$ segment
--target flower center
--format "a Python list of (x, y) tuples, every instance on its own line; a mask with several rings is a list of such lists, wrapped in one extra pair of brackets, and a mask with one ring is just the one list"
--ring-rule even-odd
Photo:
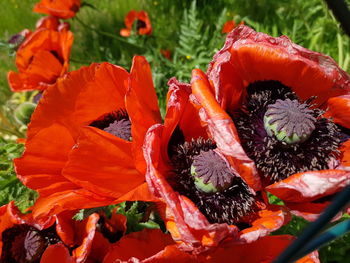
[(146, 27), (146, 23), (145, 22), (141, 20), (137, 20), (136, 23), (136, 29), (138, 30), (142, 28), (145, 28)]
[[(173, 172), (168, 179), (174, 190), (187, 197), (192, 200), (199, 209), (206, 217), (210, 223), (221, 223), (234, 224), (238, 226), (246, 226), (246, 222), (243, 221), (243, 218), (256, 210), (255, 198), (249, 188), (239, 176), (234, 173), (234, 171), (227, 162), (216, 149), (215, 143), (209, 139), (204, 139), (200, 137), (188, 142), (179, 143), (179, 140), (171, 138), (170, 142), (176, 142), (176, 145), (170, 145), (172, 150), (170, 157), (173, 168)], [(180, 130), (174, 135), (180, 138), (179, 134)]]
[(90, 126), (96, 127), (124, 140), (130, 141), (132, 140), (131, 129), (131, 122), (127, 113), (124, 109), (121, 109), (121, 110), (104, 115), (97, 120), (91, 123)]
[(125, 140), (131, 140), (131, 123), (129, 119), (123, 119), (119, 120), (116, 120), (107, 127), (103, 130), (118, 137)]
[(214, 151), (216, 150), (211, 150), (207, 151), (201, 151), (200, 154), (193, 157), (193, 162), (191, 166), (191, 173), (194, 178), (194, 183), (198, 190), (208, 193), (213, 193), (224, 190), (231, 186), (233, 179), (234, 175), (227, 164), (225, 160), (219, 156), (220, 155)]
[(264, 125), (265, 129), (269, 136), (276, 136), (277, 140), (289, 144), (301, 143), (307, 140), (315, 129), (315, 125), (316, 119), (313, 115), (313, 111), (309, 109), (307, 104), (303, 103), (300, 103), (296, 100), (292, 100), (288, 99), (284, 100), (278, 99), (274, 104), (270, 104), (267, 108), (267, 110), (264, 116)]
[(247, 88), (247, 97), (241, 108), (231, 114), (236, 126), (243, 147), (247, 154), (255, 163), (261, 175), (268, 179), (268, 183), (276, 182), (284, 179), (293, 174), (302, 172), (329, 169), (328, 165), (332, 159), (336, 159), (339, 153), (338, 149), (341, 141), (339, 129), (331, 120), (322, 117), (323, 111), (316, 108), (310, 109), (308, 103), (301, 103), (295, 93), (288, 87), (277, 81), (260, 81), (250, 84)]
[(56, 233), (50, 233), (55, 230), (50, 228), (42, 231), (40, 231), (35, 228), (28, 225), (22, 224), (24, 225), (16, 225), (10, 228), (3, 231), (2, 236), (3, 246), (1, 256), (1, 262), (35, 263), (39, 261), (46, 248), (50, 244), (54, 244), (60, 241)]

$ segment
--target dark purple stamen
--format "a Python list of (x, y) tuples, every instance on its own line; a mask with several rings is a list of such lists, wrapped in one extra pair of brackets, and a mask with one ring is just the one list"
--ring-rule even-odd
[(126, 119), (122, 119), (120, 120), (116, 120), (103, 130), (118, 137), (125, 140), (130, 140), (131, 136), (131, 124), (130, 120)]
[(141, 20), (137, 20), (136, 25), (136, 29), (138, 30), (142, 28), (145, 28), (146, 27), (146, 23), (145, 22)]
[(90, 126), (96, 127), (122, 139), (130, 141), (132, 137), (131, 130), (131, 122), (127, 113), (124, 109), (122, 109), (117, 111), (106, 114), (101, 117), (97, 120), (91, 123)]

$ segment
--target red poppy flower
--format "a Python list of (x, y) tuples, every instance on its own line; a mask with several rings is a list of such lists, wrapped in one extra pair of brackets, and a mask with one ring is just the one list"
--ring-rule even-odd
[[(41, 221), (34, 220), (30, 214), (22, 215), (12, 202), (7, 205), (0, 207), (0, 252), (1, 262), (36, 262), (41, 259), (41, 262), (56, 262), (60, 259), (64, 262), (84, 262), (89, 254), (95, 234), (97, 221), (99, 220), (99, 216), (95, 213), (82, 221), (76, 221), (72, 219), (73, 213), (67, 212), (61, 214), (53, 217), (49, 217)], [(71, 255), (68, 251), (71, 250)]]
[(62, 0), (58, 1), (46, 0), (41, 0), (40, 2), (35, 5), (33, 11), (39, 13), (51, 15), (59, 18), (66, 19), (70, 18), (75, 16), (76, 12), (78, 12), (79, 8), (80, 8), (81, 2), (80, 0)]
[[(165, 219), (167, 228), (171, 233), (174, 239), (181, 244), (182, 249), (189, 250), (199, 253), (219, 245), (222, 241), (231, 239), (241, 242), (252, 242), (266, 235), (282, 226), (289, 217), (278, 206), (267, 206), (263, 197), (248, 186), (244, 179), (250, 175), (249, 164), (237, 166), (235, 161), (232, 157), (232, 149), (239, 150), (233, 143), (233, 139), (228, 137), (224, 138), (219, 136), (217, 131), (203, 127), (203, 122), (199, 119), (203, 112), (199, 110), (191, 103), (189, 98), (191, 93), (189, 85), (183, 84), (172, 78), (169, 82), (170, 87), (167, 99), (167, 110), (163, 126), (159, 124), (150, 127), (145, 139), (144, 154), (148, 167), (146, 178), (152, 193), (166, 203)], [(220, 121), (223, 127), (228, 129), (234, 126), (228, 116), (211, 116), (208, 122)], [(245, 153), (241, 149), (242, 157)]]
[(140, 11), (131, 10), (126, 16), (124, 20), (124, 21), (126, 28), (121, 29), (120, 31), (120, 35), (124, 37), (128, 37), (131, 35), (132, 29), (134, 22), (136, 22), (136, 28), (137, 32), (136, 33), (140, 35), (150, 35), (152, 32), (152, 28), (150, 20), (148, 16), (147, 12), (142, 10)]
[[(223, 25), (222, 32), (224, 34), (230, 33), (233, 29), (237, 26), (235, 21), (234, 20), (230, 20), (224, 23), (226, 24)], [(245, 24), (244, 23), (244, 21), (242, 21), (238, 24), (241, 25)]]
[[(60, 27), (54, 18), (49, 17), (40, 21), (39, 21), (37, 30), (29, 35), (20, 46), (16, 54), (16, 65), (19, 72), (18, 73), (11, 71), (8, 74), (8, 80), (10, 87), (13, 91), (42, 90), (55, 82), (57, 78), (61, 76), (67, 72), (70, 52), (73, 41), (73, 34), (64, 26)], [(60, 31), (56, 31), (58, 27)]]
[(40, 195), (33, 208), (34, 217), (50, 214), (55, 214), (61, 211), (82, 208), (98, 207), (126, 200), (152, 200), (152, 196), (148, 192), (144, 174), (146, 167), (142, 152), (143, 137), (149, 127), (161, 120), (156, 94), (153, 85), (150, 67), (144, 57), (136, 56), (133, 60), (132, 70), (130, 74), (122, 68), (108, 63), (94, 64), (69, 73), (47, 89), (33, 114), (28, 128), (26, 146), (23, 156), (15, 160), (15, 166), (18, 177), (27, 186), (38, 191)]
[[(199, 70), (193, 70), (192, 87), (194, 96), (201, 108), (203, 122), (207, 123), (208, 127), (217, 131), (224, 138), (234, 138), (234, 143), (241, 144), (250, 159), (254, 161), (264, 186), (275, 183), (267, 187), (267, 190), (285, 201), (292, 210), (308, 219), (312, 219), (325, 207), (332, 196), (350, 182), (349, 159), (350, 77), (329, 57), (306, 49), (294, 44), (285, 36), (274, 38), (262, 33), (258, 33), (246, 26), (240, 26), (228, 35), (224, 47), (215, 55), (206, 75)], [(212, 122), (209, 117), (215, 116), (219, 120), (228, 115), (232, 117), (234, 126), (231, 119), (227, 122), (234, 127), (230, 130), (219, 126), (220, 122)], [(237, 160), (247, 161), (245, 156), (242, 160), (239, 151), (232, 155)], [(256, 182), (260, 180), (258, 174), (252, 175)], [(246, 181), (257, 190), (256, 184), (252, 184), (253, 180)]]

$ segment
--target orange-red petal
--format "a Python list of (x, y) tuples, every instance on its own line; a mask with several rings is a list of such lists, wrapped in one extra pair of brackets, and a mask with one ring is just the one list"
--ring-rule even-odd
[(160, 111), (158, 105), (158, 101), (154, 86), (153, 84), (151, 68), (146, 59), (142, 56), (134, 56), (130, 74), (130, 81), (128, 90), (125, 99), (126, 110), (127, 110), (132, 126), (131, 125), (132, 141), (132, 145), (134, 156), (135, 167), (143, 174), (146, 172), (146, 167), (142, 151), (142, 146), (144, 141), (144, 137), (149, 127), (162, 121)]
[(222, 30), (222, 33), (228, 33), (232, 31), (236, 26), (236, 24), (234, 20), (230, 20), (226, 22), (225, 21), (225, 25), (224, 23)]
[(74, 259), (70, 254), (68, 249), (65, 245), (61, 243), (56, 243), (58, 244), (51, 245), (46, 249), (41, 258), (40, 263), (77, 263)]
[(343, 143), (340, 149), (341, 153), (341, 164), (344, 166), (350, 166), (350, 139)]
[[(161, 230), (157, 229), (145, 229), (140, 232), (135, 232), (125, 236), (119, 241), (113, 245), (110, 251), (104, 259), (103, 263), (109, 263), (122, 261), (123, 262), (127, 262), (133, 258), (139, 260), (142, 262), (154, 262), (149, 260), (151, 260), (168, 245), (173, 245), (174, 243), (169, 234), (164, 234)], [(177, 258), (172, 258), (175, 260)]]
[[(172, 78), (168, 81), (169, 89), (167, 96), (167, 107), (164, 122), (164, 127), (162, 143), (164, 145), (168, 145), (172, 135), (177, 127), (181, 130), (186, 141), (189, 141), (193, 138), (203, 137), (203, 138), (207, 139), (208, 137), (207, 133), (204, 127), (202, 127), (198, 111), (190, 102), (190, 96), (191, 92), (190, 85), (180, 82), (174, 78)], [(164, 147), (162, 147), (162, 152), (163, 158), (167, 158), (168, 152), (167, 146)]]
[(217, 147), (226, 155), (232, 158), (235, 167), (242, 178), (255, 190), (261, 190), (261, 183), (254, 163), (246, 154), (242, 147), (235, 127), (230, 117), (216, 101), (210, 85), (205, 74), (200, 69), (195, 69), (192, 73), (192, 91), (195, 97), (196, 101), (194, 102), (200, 104), (200, 111), (199, 111), (201, 119), (207, 126), (211, 135), (216, 143)]
[(92, 127), (87, 127), (82, 130), (77, 144), (71, 151), (67, 164), (63, 171), (63, 175), (71, 181), (80, 186), (102, 196), (110, 197), (116, 199), (127, 193), (143, 183), (145, 179), (144, 175), (138, 172), (135, 168), (131, 146), (132, 143), (119, 138), (102, 130)]
[(326, 116), (332, 118), (334, 122), (346, 128), (350, 128), (350, 95), (344, 95), (342, 96), (334, 97), (330, 98), (327, 102), (328, 109), (326, 113), (325, 114)]
[[(220, 247), (214, 252), (206, 256), (201, 257), (204, 258), (201, 262), (213, 262), (211, 263), (227, 262), (228, 259), (233, 263), (249, 262), (250, 263), (271, 263), (295, 238), (293, 236), (285, 235), (278, 236), (267, 236), (260, 239), (255, 242), (248, 244), (240, 244), (228, 245)], [(317, 252), (313, 252), (308, 255), (297, 261), (295, 263), (319, 263), (318, 254)]]
[(308, 50), (291, 42), (286, 36), (275, 38), (262, 33), (258, 33), (246, 26), (240, 26), (228, 34), (224, 47), (215, 55), (209, 67), (208, 74), (210, 82), (213, 86), (217, 100), (226, 110), (230, 111), (236, 109), (240, 106), (241, 95), (247, 85), (256, 81), (271, 80), (276, 80), (293, 89), (301, 99), (305, 100), (315, 95), (317, 96), (316, 101), (319, 105), (328, 100), (328, 98), (349, 93), (350, 89), (350, 76), (340, 68), (332, 58), (322, 54)]
[(250, 227), (243, 229), (240, 233), (240, 238), (246, 242), (246, 243), (250, 243), (257, 240), (262, 237), (269, 235), (272, 232), (277, 230), (289, 221), (289, 217), (287, 213), (282, 209), (277, 206), (275, 207), (270, 207), (266, 209), (261, 210), (257, 212), (256, 219), (252, 222)]
[(57, 1), (45, 0), (41, 0), (40, 2), (35, 5), (33, 11), (39, 13), (47, 14), (61, 18), (66, 19), (73, 17), (75, 14), (79, 9), (81, 4), (81, 0), (63, 0)]
[(55, 30), (57, 30), (59, 25), (59, 21), (57, 17), (51, 16), (47, 16), (40, 18), (36, 23), (36, 28), (45, 28)]
[(74, 190), (69, 190), (58, 192), (53, 193), (48, 196), (44, 197), (39, 197), (31, 208), (32, 210), (33, 217), (39, 220), (39, 219), (47, 217), (47, 215), (51, 215), (58, 214), (64, 211), (68, 210), (72, 210), (104, 206), (116, 203), (116, 200), (111, 198), (107, 198), (90, 192), (84, 189), (72, 189)]
[(325, 196), (331, 195), (343, 189), (346, 185), (350, 184), (350, 171), (340, 170), (323, 170), (319, 171), (312, 171), (301, 173), (295, 174), (281, 181), (268, 186), (266, 190), (275, 195), (284, 201), (296, 203), (301, 202), (307, 202), (312, 201)]

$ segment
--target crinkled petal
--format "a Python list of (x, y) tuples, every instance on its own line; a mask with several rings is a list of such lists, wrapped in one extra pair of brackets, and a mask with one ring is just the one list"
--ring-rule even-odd
[[(184, 137), (185, 141), (191, 141), (192, 137), (194, 139), (201, 137), (207, 139), (208, 137), (206, 130), (202, 127), (200, 118), (197, 110), (190, 101), (189, 97), (191, 93), (190, 85), (180, 82), (174, 78), (172, 78), (168, 81), (169, 89), (167, 96), (167, 108), (164, 120), (164, 124), (165, 128), (163, 132), (162, 139), (162, 145), (168, 145), (176, 128), (179, 128), (182, 133)], [(167, 147), (162, 147), (163, 152), (162, 157), (167, 160), (168, 155), (168, 151)]]
[(236, 128), (228, 114), (220, 106), (215, 99), (214, 95), (211, 90), (209, 83), (204, 73), (198, 69), (192, 71), (192, 91), (196, 99), (195, 103), (199, 103), (201, 108), (199, 113), (203, 122), (205, 122), (217, 146), (224, 154), (233, 158), (234, 166), (241, 176), (254, 190), (259, 190), (261, 187), (260, 177), (258, 176), (256, 168), (253, 161), (247, 156), (240, 143)]
[(305, 100), (315, 95), (317, 96), (315, 101), (320, 105), (331, 97), (337, 96), (349, 93), (350, 89), (350, 78), (348, 74), (339, 67), (333, 59), (328, 56), (308, 50), (291, 42), (290, 39), (285, 36), (275, 38), (263, 33), (258, 33), (246, 26), (240, 26), (228, 34), (224, 47), (215, 55), (209, 67), (208, 72), (209, 80), (215, 91), (216, 98), (220, 104), (226, 110), (230, 111), (238, 108), (245, 88), (248, 84), (256, 81), (269, 80), (276, 80), (293, 89), (301, 99)]
[(287, 213), (282, 209), (278, 207), (272, 208), (258, 211), (256, 219), (251, 223), (251, 227), (245, 229), (240, 232), (240, 238), (246, 242), (246, 243), (250, 243), (255, 241), (262, 237), (269, 235), (272, 232), (277, 230), (289, 221), (289, 217)]
[(342, 189), (347, 185), (350, 184), (350, 171), (340, 170), (322, 170), (320, 171), (312, 171), (301, 173), (295, 174), (279, 182), (273, 184), (267, 187), (266, 190), (284, 201), (291, 202), (307, 202), (312, 201), (325, 196), (334, 194)]

